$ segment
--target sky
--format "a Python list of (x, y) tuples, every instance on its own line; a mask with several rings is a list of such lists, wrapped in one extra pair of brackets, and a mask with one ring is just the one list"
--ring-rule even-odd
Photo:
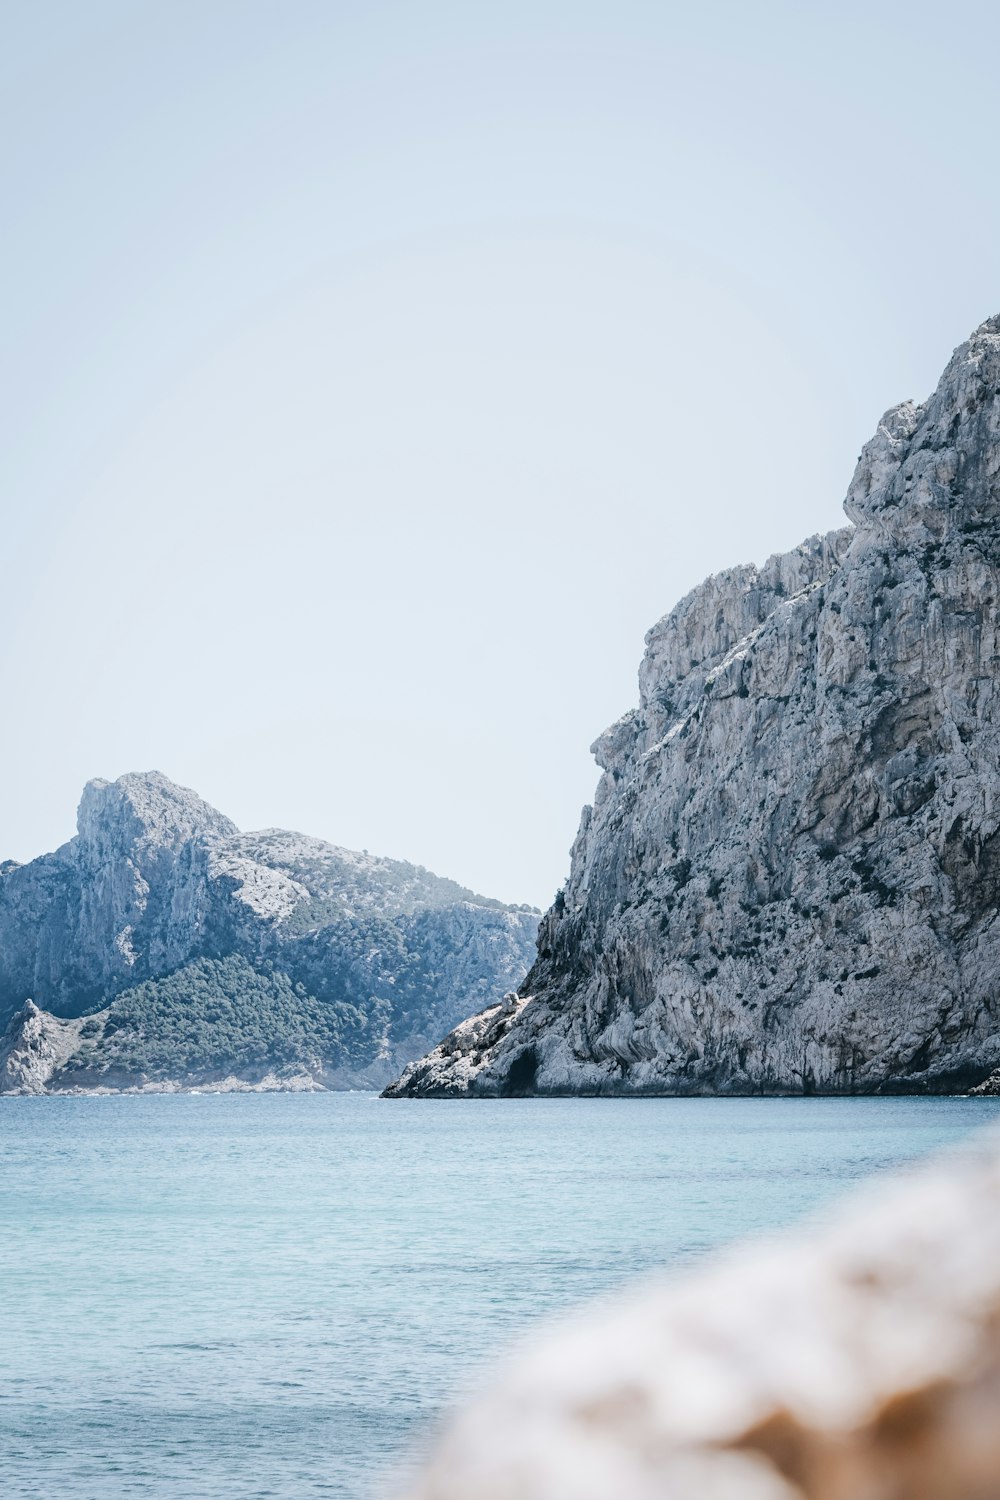
[(953, 348), (1000, 305), (1000, 97), (995, 78), (1000, 10), (983, 4), (636, 3), (247, 0), (9, 0), (0, 7), (2, 556), (0, 856), (25, 860), (68, 839), (85, 780), (154, 768), (195, 789), (247, 829), (279, 825), (422, 864), (493, 896), (546, 906), (568, 872), (568, 851), (598, 776), (588, 746), (635, 701), (644, 631), (706, 575), (836, 527), (857, 454), (888, 405), (929, 394)]

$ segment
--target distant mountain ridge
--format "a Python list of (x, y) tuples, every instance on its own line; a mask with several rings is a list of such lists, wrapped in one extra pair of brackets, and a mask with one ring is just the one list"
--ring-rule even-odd
[[(420, 866), (347, 850), (301, 834), (272, 829), (247, 834), (194, 793), (156, 771), (88, 782), (80, 803), (77, 834), (59, 849), (25, 864), (0, 864), (0, 1028), (9, 1027), (0, 1049), (0, 1091), (98, 1087), (178, 1087), (228, 1078), (231, 1086), (379, 1087), (474, 1005), (489, 1003), (519, 983), (533, 956), (538, 912), (485, 898)], [(167, 1023), (187, 1014), (192, 1038)], [(221, 1046), (213, 1056), (213, 1023)]]

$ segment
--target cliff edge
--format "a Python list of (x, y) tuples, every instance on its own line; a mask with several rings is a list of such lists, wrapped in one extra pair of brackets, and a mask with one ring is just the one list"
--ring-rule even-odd
[(567, 883), (541, 924), (537, 957), (512, 1012), (474, 1018), (404, 1073), (389, 1095), (440, 1095), (962, 1091), (981, 1083), (1000, 1063), (1000, 737), (998, 731), (1000, 556), (1000, 317), (988, 320), (954, 353), (932, 398), (889, 410), (862, 453), (844, 505), (851, 525), (756, 567), (737, 567), (703, 582), (647, 634), (638, 703), (593, 746), (602, 774), (593, 807), (584, 810)]

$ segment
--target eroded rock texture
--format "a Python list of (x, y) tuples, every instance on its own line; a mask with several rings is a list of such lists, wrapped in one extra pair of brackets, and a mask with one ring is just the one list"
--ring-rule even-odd
[[(14, 1018), (0, 1046), (0, 1090), (34, 1092), (51, 1087), (174, 1085), (237, 1076), (260, 1084), (279, 1060), (284, 1086), (379, 1087), (469, 1009), (497, 999), (521, 980), (533, 953), (538, 913), (493, 902), (418, 866), (345, 850), (300, 834), (274, 830), (246, 834), (196, 795), (155, 772), (89, 783), (80, 804), (77, 835), (55, 852), (23, 865), (0, 865), (0, 1032)], [(61, 1025), (55, 1017), (75, 1018), (98, 1011), (85, 1027)], [(174, 1026), (177, 1010), (189, 1006), (191, 1026)], [(212, 1026), (226, 1044), (213, 1055)], [(195, 1043), (184, 1032), (200, 1027)]]
[(21, 1010), (11, 1018), (5, 1032), (0, 1038), (0, 1093), (36, 1094), (45, 1092), (48, 1082), (64, 1066), (79, 1044), (81, 1021), (61, 1020), (39, 1008), (31, 1000), (27, 1000)]
[(479, 1402), (454, 1422), (410, 1494), (410, 1500), (775, 1500), (995, 1500), (1000, 1488), (1000, 1137), (992, 1132), (976, 1146), (894, 1185), (879, 1184), (832, 1228), (738, 1249), (698, 1273), (649, 1285), (566, 1324), (511, 1362)]
[(648, 633), (640, 677), (640, 704), (599, 738), (593, 749), (603, 772), (593, 808), (584, 809), (567, 885), (542, 923), (537, 961), (520, 993), (529, 1000), (485, 1047), (445, 1045), (412, 1066), (391, 1092), (439, 1094), (960, 1090), (975, 1085), (1000, 1064), (1000, 740), (998, 736), (998, 595), (1000, 583), (1000, 318), (994, 318), (955, 352), (933, 397), (922, 407), (907, 402), (887, 413), (861, 456), (844, 506), (853, 525), (756, 567), (739, 567), (707, 580)]

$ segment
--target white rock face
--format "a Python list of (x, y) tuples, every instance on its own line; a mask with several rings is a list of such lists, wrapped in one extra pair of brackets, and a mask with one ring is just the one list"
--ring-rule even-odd
[(956, 351), (934, 396), (922, 407), (907, 402), (886, 414), (860, 459), (844, 506), (854, 527), (809, 540), (790, 554), (709, 578), (649, 632), (640, 678), (640, 704), (599, 738), (593, 750), (604, 773), (574, 845), (570, 878), (539, 932), (539, 959), (520, 990), (532, 1000), (475, 1062), (443, 1049), (413, 1065), (393, 1092), (440, 1094), (961, 1090), (978, 1083), (1000, 1064), (1000, 708), (1000, 319), (993, 318)]
[(247, 834), (192, 792), (153, 772), (88, 783), (81, 800), (77, 835), (55, 852), (24, 865), (0, 864), (0, 1030), (29, 1003), (0, 1055), (0, 1090), (32, 1091), (57, 1075), (64, 1062), (64, 1032), (55, 1016), (78, 1017), (146, 980), (162, 979), (194, 960), (241, 955), (251, 964), (278, 969), (317, 1000), (357, 1006), (362, 1037), (344, 1059), (328, 1058), (328, 1087), (381, 1087), (460, 1015), (498, 998), (522, 979), (533, 955), (539, 913), (489, 900), (417, 866), (349, 851), (300, 834), (273, 829)]
[[(482, 1069), (484, 1061), (505, 1037), (528, 1003), (528, 999), (511, 992), (495, 1005), (462, 1022), (426, 1056), (406, 1070), (402, 1077), (383, 1091), (386, 1098), (405, 1097), (412, 1093), (414, 1081), (423, 1077), (446, 1076), (453, 1092), (464, 1092), (475, 1080)], [(517, 1086), (516, 1074), (513, 1087)]]
[(42, 1094), (54, 1072), (61, 1068), (79, 1043), (80, 1021), (64, 1021), (48, 1014), (28, 1000), (20, 1012), (11, 1018), (5, 1034), (0, 1037), (0, 1093), (25, 1094)]
[(235, 825), (188, 789), (177, 787), (159, 772), (126, 775), (113, 783), (95, 779), (85, 787), (80, 804), (77, 835), (55, 852), (20, 866), (5, 866), (0, 878), (0, 1024), (29, 996), (56, 1010), (77, 1010), (135, 980), (177, 965), (195, 940), (203, 913), (184, 888), (203, 882), (197, 855), (208, 841), (236, 834)]
[(686, 1277), (651, 1282), (611, 1304), (566, 1322), (508, 1364), (478, 1403), (452, 1422), (409, 1500), (757, 1500), (995, 1500), (1000, 1460), (1000, 1136), (991, 1132), (976, 1145), (894, 1184), (878, 1183), (832, 1228), (749, 1245)]

